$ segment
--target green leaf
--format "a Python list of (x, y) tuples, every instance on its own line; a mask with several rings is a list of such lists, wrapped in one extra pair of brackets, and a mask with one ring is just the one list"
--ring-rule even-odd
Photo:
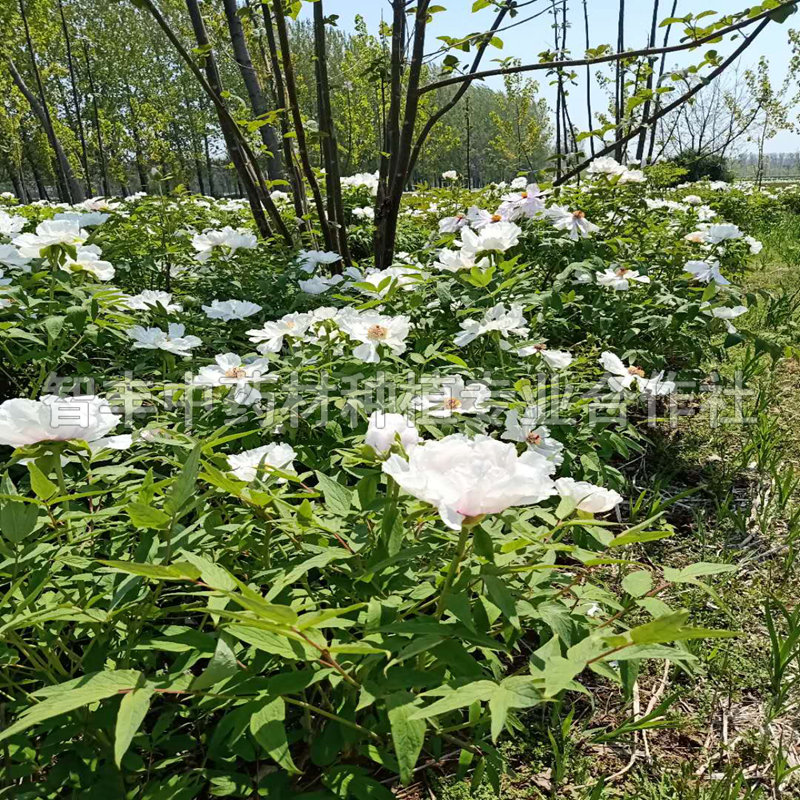
[(413, 776), (413, 772), (423, 746), (425, 737), (426, 725), (422, 719), (416, 719), (411, 716), (416, 710), (413, 704), (415, 699), (413, 695), (404, 691), (389, 695), (386, 699), (386, 703), (393, 744), (399, 767), (401, 781), (403, 785), (408, 785)]
[(633, 597), (641, 597), (651, 590), (653, 585), (652, 576), (650, 572), (646, 570), (642, 570), (627, 574), (622, 582), (622, 588)]
[(497, 686), (493, 681), (481, 680), (470, 683), (449, 692), (439, 700), (423, 708), (417, 710), (411, 715), (411, 719), (425, 719), (470, 705), (477, 701), (486, 701)]
[(116, 764), (119, 768), (122, 759), (129, 747), (134, 736), (144, 720), (150, 705), (151, 698), (156, 691), (151, 687), (138, 688), (123, 696), (118, 712), (115, 730), (114, 755)]
[(180, 510), (189, 498), (193, 496), (198, 473), (202, 448), (202, 443), (197, 443), (190, 453), (180, 473), (173, 484), (170, 495), (166, 502), (166, 507), (169, 512), (174, 515)]
[(202, 581), (213, 589), (228, 591), (232, 591), (236, 589), (236, 581), (226, 569), (218, 565), (199, 555), (185, 551), (181, 551), (181, 556), (198, 569), (200, 574), (199, 576)]
[(489, 598), (501, 611), (506, 619), (516, 628), (520, 629), (520, 622), (516, 607), (516, 602), (507, 587), (499, 577), (491, 575), (485, 575), (484, 580)]
[(724, 573), (728, 573), (737, 571), (738, 567), (735, 565), (705, 562), (698, 562), (679, 570), (667, 567), (664, 568), (664, 576), (667, 581), (678, 583), (691, 582), (699, 577)]
[(291, 774), (300, 774), (301, 770), (294, 764), (288, 744), (285, 726), (285, 704), (283, 698), (278, 697), (263, 703), (250, 718), (250, 731), (260, 746), (282, 767)]
[(16, 500), (4, 500), (0, 505), (0, 530), (5, 538), (15, 544), (22, 542), (34, 529), (38, 515), (38, 508), (35, 504)]
[(38, 466), (33, 462), (28, 462), (27, 467), (30, 475), (31, 487), (36, 495), (43, 500), (47, 500), (55, 496), (58, 492), (58, 488), (56, 484), (49, 480)]
[(162, 565), (125, 561), (103, 560), (97, 560), (106, 566), (129, 574), (136, 575), (156, 580), (196, 580), (200, 575), (199, 569), (190, 564), (178, 562), (168, 565)]
[(346, 487), (318, 471), (316, 475), (325, 499), (327, 509), (337, 516), (346, 516), (350, 510), (352, 503), (352, 491)]
[(608, 547), (619, 547), (631, 544), (648, 542), (668, 538), (674, 535), (674, 531), (663, 530), (659, 531), (644, 531), (626, 532), (615, 537), (608, 543)]
[(207, 689), (239, 672), (239, 668), (236, 657), (227, 640), (226, 635), (220, 634), (215, 651), (204, 671), (191, 682), (190, 689), (196, 691)]
[(48, 334), (49, 339), (53, 341), (57, 340), (63, 329), (65, 320), (64, 316), (50, 316), (45, 319), (43, 324)]
[(85, 676), (61, 686), (51, 687), (54, 691), (42, 701), (24, 711), (17, 721), (0, 733), (0, 742), (48, 719), (71, 711), (94, 702), (110, 697), (125, 689), (135, 687), (142, 673), (132, 670), (120, 670), (103, 672)]
[(134, 526), (140, 529), (155, 529), (159, 530), (166, 529), (170, 523), (170, 517), (165, 513), (159, 509), (141, 502), (132, 502), (127, 506), (125, 510)]

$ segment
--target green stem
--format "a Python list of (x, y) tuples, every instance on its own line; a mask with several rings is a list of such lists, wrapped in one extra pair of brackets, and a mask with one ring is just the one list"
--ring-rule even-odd
[(449, 567), (442, 589), (437, 606), (435, 614), (436, 619), (441, 619), (444, 613), (446, 600), (459, 569), (460, 564), (464, 557), (466, 550), (471, 527), (465, 524), (462, 524), (456, 551)]
[[(54, 467), (60, 494), (65, 497), (68, 497), (68, 493), (65, 480), (62, 463), (62, 457), (63, 447), (60, 445), (54, 447)], [(69, 516), (71, 512), (70, 502), (67, 498), (64, 503), (65, 511), (65, 519), (67, 540), (71, 545), (72, 541), (72, 534)]]

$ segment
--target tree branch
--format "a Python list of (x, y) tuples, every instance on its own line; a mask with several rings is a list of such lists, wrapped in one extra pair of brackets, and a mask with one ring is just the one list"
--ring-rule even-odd
[(717, 41), (723, 37), (760, 21), (769, 21), (777, 9), (790, 6), (796, 6), (800, 0), (787, 0), (775, 8), (764, 11), (754, 17), (743, 20), (695, 40), (660, 48), (647, 48), (610, 54), (593, 58), (563, 60), (505, 67), (464, 75), (455, 76), (430, 83), (418, 90), (420, 95), (434, 90), (465, 81), (471, 81), (489, 77), (533, 71), (562, 69), (569, 67), (590, 66), (627, 59), (660, 55), (684, 51)]

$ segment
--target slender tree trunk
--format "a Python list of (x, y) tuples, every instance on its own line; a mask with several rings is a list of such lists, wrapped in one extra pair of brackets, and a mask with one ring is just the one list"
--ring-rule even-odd
[[(55, 157), (55, 170), (62, 202), (79, 202), (85, 199), (85, 195), (73, 172), (65, 151), (56, 133), (49, 110), (42, 80), (28, 23), (24, 0), (19, 0), (19, 9), (22, 20), (33, 73), (39, 95), (38, 103), (33, 93), (28, 89), (10, 57), (8, 57), (8, 63), (15, 83), (31, 105), (32, 109), (44, 128)], [(37, 104), (35, 108), (31, 100)]]
[[(218, 108), (218, 116), (225, 141), (238, 177), (245, 186), (247, 198), (258, 229), (262, 237), (267, 238), (272, 234), (262, 207), (254, 179), (249, 173), (246, 159), (236, 135), (226, 114), (220, 113)], [(220, 76), (197, 0), (185, 0), (198, 46), (205, 50), (204, 63), (207, 82), (218, 97), (222, 97), (223, 90)]]
[[(650, 140), (647, 158), (647, 163), (652, 163), (656, 142), (657, 128), (653, 127), (650, 133)], [(661, 82), (666, 70), (666, 54), (663, 53), (660, 64), (658, 78), (655, 84), (657, 90), (660, 86)], [(671, 23), (666, 29), (663, 41), (663, 46), (667, 48), (672, 27)], [(655, 100), (654, 111), (653, 109), (654, 116), (658, 114), (661, 108), (661, 96), (657, 95)], [(670, 18), (674, 18), (677, 11), (678, 0), (673, 0)]]
[(55, 155), (56, 176), (59, 187), (59, 193), (63, 202), (79, 202), (86, 198), (83, 189), (77, 181), (62, 145), (56, 134), (46, 109), (31, 91), (18, 71), (13, 61), (8, 58), (7, 63), (13, 81), (27, 101), (32, 111), (42, 125), (47, 135), (48, 141)]
[[(658, 22), (659, 4), (659, 0), (654, 0), (650, 36), (648, 42), (648, 48), (655, 48)], [(648, 92), (652, 92), (654, 87), (655, 69), (656, 59), (651, 57), (648, 61), (649, 67), (646, 84), (646, 88)], [(636, 154), (636, 160), (641, 164), (643, 160), (647, 137), (647, 132), (645, 129), (639, 137)], [(642, 116), (643, 120), (650, 115), (652, 100), (648, 97), (643, 105)]]
[[(615, 156), (618, 161), (622, 162), (624, 157), (625, 145), (622, 138), (623, 132), (621, 127), (624, 113), (625, 69), (622, 60), (616, 60), (616, 87), (615, 120), (616, 128), (615, 137), (616, 141)], [(619, 0), (617, 52), (621, 53), (624, 49), (625, 11), (625, 0)]]
[(305, 178), (310, 187), (316, 209), (325, 246), (329, 250), (334, 248), (335, 244), (328, 221), (322, 194), (311, 164), (298, 98), (287, 28), (284, 12), (280, 0), (274, 0), (272, 7), (278, 39), (288, 108), (292, 116), (298, 151)]
[[(281, 140), (283, 151), (283, 160), (289, 176), (295, 213), (298, 219), (306, 218), (308, 214), (307, 200), (301, 172), (298, 166), (295, 150), (291, 136), (287, 115), (287, 101), (278, 48), (275, 36), (275, 30), (267, 3), (261, 3), (262, 12), (269, 51), (276, 105), (280, 111)], [(310, 226), (306, 220), (306, 227), (310, 230)]]
[(105, 196), (111, 195), (106, 156), (103, 140), (99, 114), (99, 109), (97, 99), (97, 93), (92, 70), (88, 47), (86, 40), (84, 38), (83, 45), (84, 57), (92, 100), (92, 104), (94, 120), (96, 140), (98, 151), (98, 157), (100, 161), (101, 175), (103, 191)]
[(47, 190), (46, 181), (42, 175), (33, 153), (33, 144), (24, 130), (21, 130), (22, 150), (22, 154), (24, 159), (29, 165), (37, 191), (40, 200), (49, 200), (49, 194)]
[(64, 12), (62, 0), (58, 0), (61, 23), (64, 36), (72, 96), (81, 147), (82, 164), (86, 181), (87, 191), (91, 196), (93, 192), (88, 157), (88, 153), (80, 103), (78, 95), (76, 72), (72, 51), (71, 39)]
[(338, 244), (337, 249), (346, 267), (351, 265), (343, 208), (338, 146), (332, 114), (330, 95), (330, 87), (327, 69), (327, 56), (323, 0), (316, 0), (313, 7), (314, 21), (315, 63), (319, 113), (319, 127), (326, 174), (326, 185), (329, 221), (333, 229), (332, 233)]
[[(587, 126), (590, 131), (594, 129), (594, 124), (592, 102), (592, 73), (591, 66), (586, 65), (586, 86)], [(585, 35), (585, 46), (587, 51), (591, 48), (589, 20), (587, 0), (583, 0), (584, 23)], [(595, 152), (595, 143), (593, 135), (589, 140), (591, 154), (594, 156)]]
[[(562, 111), (563, 95), (563, 70), (557, 69), (557, 76), (556, 107), (555, 114), (556, 130), (555, 134), (556, 160), (556, 178), (560, 177), (562, 173), (562, 154), (564, 149), (562, 145), (562, 123), (563, 115)], [(556, 0), (551, 0), (551, 10), (553, 17), (554, 46), (557, 58), (562, 59), (563, 55), (559, 53), (559, 26)]]
[[(237, 0), (223, 0), (224, 8), (235, 59), (247, 91), (251, 107), (256, 118), (262, 121), (269, 112), (269, 109), (249, 52), (241, 19), (237, 11)], [(267, 163), (267, 172), (269, 179), (275, 181), (284, 179), (284, 175), (280, 142), (272, 125), (265, 123), (259, 129), (262, 141), (268, 152)]]
[(205, 155), (207, 176), (208, 180), (209, 194), (213, 197), (217, 197), (213, 174), (212, 162), (210, 152), (208, 138), (207, 134), (204, 134), (203, 138)]
[[(399, 130), (397, 138), (396, 157), (393, 153), (390, 158), (390, 178), (388, 195), (384, 200), (381, 211), (380, 230), (381, 249), (376, 253), (379, 268), (386, 268), (392, 264), (394, 252), (396, 234), (402, 196), (409, 177), (413, 171), (418, 153), (415, 147), (415, 132), (420, 96), (418, 92), (424, 57), (425, 37), (430, 0), (419, 0), (416, 9), (411, 56), (406, 80), (405, 103), (402, 126)], [(398, 57), (394, 51), (398, 43), (393, 31), (393, 59), (402, 57), (402, 51)], [(405, 4), (400, 0), (399, 4), (401, 13), (405, 15)]]

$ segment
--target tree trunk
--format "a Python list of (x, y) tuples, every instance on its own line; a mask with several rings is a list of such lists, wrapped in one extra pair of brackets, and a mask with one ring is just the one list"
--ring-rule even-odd
[(25, 84), (12, 59), (8, 56), (8, 63), (12, 74), (12, 78), (29, 103), (32, 109), (44, 128), (56, 160), (56, 174), (62, 201), (67, 202), (79, 202), (85, 199), (85, 195), (73, 172), (68, 159), (53, 126), (37, 61), (23, 0), (19, 0), (19, 8), (34, 76), (39, 94), (39, 102)]
[(37, 191), (40, 200), (49, 200), (49, 196), (46, 186), (46, 182), (42, 175), (33, 153), (32, 148), (32, 142), (25, 132), (21, 129), (22, 149), (22, 153), (24, 160), (29, 164)]
[[(224, 8), (235, 59), (245, 85), (254, 115), (263, 122), (264, 117), (270, 112), (249, 52), (242, 23), (237, 10), (237, 0), (223, 0)], [(284, 179), (280, 142), (272, 125), (265, 123), (259, 129), (262, 141), (268, 152), (267, 163), (267, 173), (270, 180), (275, 181)]]
[[(586, 65), (586, 93), (587, 115), (587, 126), (590, 131), (594, 129), (593, 111), (591, 90), (592, 76), (591, 66)], [(590, 32), (587, 0), (583, 0), (584, 23), (585, 31), (585, 43), (587, 52), (591, 48), (590, 37)], [(595, 145), (594, 138), (592, 135), (589, 140), (591, 154), (594, 156), (595, 152)]]
[(285, 89), (273, 23), (267, 3), (262, 3), (262, 13), (264, 21), (270, 58), (276, 103), (281, 112), (280, 117), (281, 137), (285, 167), (288, 171), (295, 213), (298, 219), (306, 217), (308, 212), (306, 195), (301, 173), (298, 167), (293, 143), (291, 138), (287, 116), (287, 105)]
[(8, 58), (7, 63), (13, 81), (25, 98), (34, 114), (42, 125), (47, 135), (48, 141), (55, 155), (56, 171), (62, 202), (80, 202), (86, 198), (82, 188), (76, 179), (62, 145), (56, 134), (46, 108), (39, 101), (31, 91), (18, 71), (13, 61)]
[[(224, 138), (238, 177), (245, 187), (247, 197), (257, 227), (262, 237), (267, 238), (272, 234), (259, 198), (254, 179), (249, 172), (246, 159), (228, 116), (218, 110), (218, 116)], [(219, 98), (223, 95), (221, 79), (198, 4), (197, 0), (185, 0), (198, 46), (206, 50), (204, 61), (206, 76), (209, 85)]]
[[(652, 163), (656, 142), (656, 135), (657, 131), (654, 126), (651, 131), (650, 141), (647, 158), (647, 163)], [(661, 59), (658, 78), (655, 84), (656, 89), (659, 88), (662, 79), (666, 69), (666, 54), (663, 54)], [(665, 47), (668, 45), (672, 24), (669, 24), (666, 29), (663, 42)], [(654, 108), (654, 115), (657, 115), (661, 107), (660, 94), (656, 98)], [(677, 10), (678, 0), (673, 0), (670, 18), (674, 18)]]
[(98, 150), (98, 156), (100, 161), (102, 185), (104, 194), (107, 197), (111, 195), (106, 158), (99, 115), (99, 110), (97, 100), (97, 94), (92, 71), (87, 42), (84, 38), (83, 43), (84, 57), (91, 94), (97, 146)]
[(311, 164), (298, 98), (287, 28), (284, 12), (280, 0), (274, 0), (273, 8), (282, 64), (286, 95), (289, 110), (292, 116), (298, 151), (303, 172), (312, 192), (325, 246), (329, 250), (333, 249), (335, 244), (327, 218), (325, 207), (320, 189)]
[(317, 82), (320, 136), (326, 173), (326, 184), (329, 219), (333, 228), (332, 232), (337, 242), (337, 249), (346, 267), (351, 265), (342, 201), (341, 180), (336, 134), (332, 116), (330, 96), (330, 87), (327, 69), (327, 54), (325, 36), (325, 21), (323, 7), (323, 0), (316, 0), (313, 10), (314, 18), (315, 67)]
[[(617, 60), (616, 65), (615, 123), (616, 127), (615, 137), (616, 141), (615, 154), (617, 161), (622, 162), (624, 157), (625, 145), (622, 139), (623, 135), (621, 127), (624, 112), (625, 70), (622, 60)], [(619, 0), (617, 52), (621, 53), (624, 48), (625, 6), (625, 0)]]
[[(648, 48), (654, 48), (656, 40), (658, 22), (659, 0), (654, 0), (650, 36), (648, 42)], [(647, 92), (652, 92), (654, 85), (656, 58), (649, 58), (649, 70), (646, 83)], [(636, 159), (641, 165), (644, 157), (644, 153), (647, 137), (647, 132), (646, 130), (641, 133), (637, 146)], [(652, 101), (649, 97), (643, 105), (642, 118), (645, 119), (650, 116)]]
[(78, 95), (76, 71), (72, 53), (71, 41), (63, 7), (62, 0), (58, 0), (59, 9), (62, 29), (64, 36), (72, 96), (81, 147), (82, 161), (88, 194), (93, 194), (88, 158), (88, 153), (80, 103)]
[(208, 181), (209, 193), (212, 197), (216, 197), (217, 195), (214, 181), (212, 161), (210, 156), (210, 152), (207, 133), (203, 136), (206, 164), (206, 168)]

